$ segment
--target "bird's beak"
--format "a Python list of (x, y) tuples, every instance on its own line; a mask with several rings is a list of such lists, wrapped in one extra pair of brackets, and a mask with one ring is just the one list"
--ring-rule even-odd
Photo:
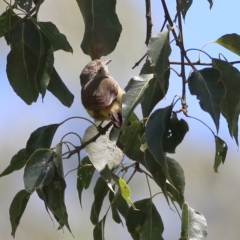
[(113, 60), (111, 59), (107, 60), (105, 62), (106, 66), (107, 65)]

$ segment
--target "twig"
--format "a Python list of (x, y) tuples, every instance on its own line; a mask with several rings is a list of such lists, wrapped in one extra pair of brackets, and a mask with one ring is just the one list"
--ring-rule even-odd
[(139, 61), (135, 63), (135, 65), (131, 68), (133, 69), (138, 66), (141, 62), (147, 55), (147, 52)]
[(146, 6), (146, 24), (147, 28), (146, 33), (146, 37), (145, 44), (148, 45), (150, 39), (152, 34), (152, 29), (153, 23), (152, 25), (151, 10), (151, 0), (145, 0)]

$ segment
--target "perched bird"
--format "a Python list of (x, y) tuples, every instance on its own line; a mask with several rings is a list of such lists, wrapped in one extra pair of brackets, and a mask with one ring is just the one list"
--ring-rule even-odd
[(82, 88), (81, 95), (82, 103), (88, 113), (93, 119), (102, 121), (106, 120), (110, 120), (116, 128), (120, 128), (122, 124), (122, 111), (121, 107), (122, 103), (122, 98), (123, 90), (119, 86), (116, 80), (108, 74), (108, 69), (107, 65), (111, 60), (106, 61), (98, 59), (96, 59), (85, 66), (80, 75), (80, 80)]

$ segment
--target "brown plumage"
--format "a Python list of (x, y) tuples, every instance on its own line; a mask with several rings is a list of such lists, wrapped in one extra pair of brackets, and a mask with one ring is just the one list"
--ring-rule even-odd
[(122, 111), (121, 107), (122, 103), (122, 98), (123, 90), (119, 86), (117, 82), (108, 74), (108, 70), (107, 65), (111, 60), (105, 61), (97, 59), (87, 64), (80, 75), (80, 80), (82, 88), (81, 93), (82, 104), (86, 109), (90, 116), (96, 120), (104, 121), (105, 120), (111, 120), (115, 127), (120, 128), (122, 123)]

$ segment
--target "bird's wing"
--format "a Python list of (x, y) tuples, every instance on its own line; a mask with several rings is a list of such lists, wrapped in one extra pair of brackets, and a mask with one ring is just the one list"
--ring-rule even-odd
[(85, 108), (89, 110), (96, 110), (104, 108), (109, 106), (116, 98), (118, 94), (118, 86), (117, 82), (111, 77), (110, 76), (100, 79), (95, 79), (93, 80), (83, 88), (82, 89), (81, 95), (82, 99), (82, 102)]

